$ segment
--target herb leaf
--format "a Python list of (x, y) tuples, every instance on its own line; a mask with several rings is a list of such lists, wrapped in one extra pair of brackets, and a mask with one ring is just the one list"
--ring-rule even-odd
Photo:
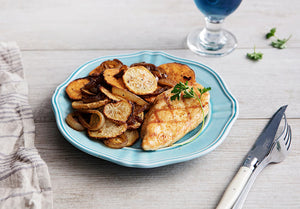
[(273, 28), (270, 30), (271, 31), (266, 34), (266, 39), (268, 39), (273, 36), (275, 36), (276, 28)]
[(176, 99), (180, 100), (181, 95), (182, 91), (185, 91), (190, 88), (188, 87), (187, 83), (188, 83), (187, 81), (185, 84), (181, 82), (180, 82), (176, 84), (171, 92), (172, 93), (175, 95), (171, 96), (171, 101), (176, 100)]
[(205, 93), (206, 93), (206, 92), (211, 90), (211, 87), (206, 87), (208, 88), (204, 87), (203, 89), (198, 88), (198, 92), (199, 91), (201, 95)]
[[(277, 39), (274, 41), (272, 41), (271, 45), (275, 48), (282, 49), (286, 48), (286, 42), (291, 38), (291, 34), (287, 39), (282, 39), (278, 38), (275, 34), (276, 32), (276, 28), (272, 28), (266, 35), (266, 39), (268, 39), (272, 37), (274, 37)], [(247, 55), (248, 57), (248, 54)]]
[(263, 58), (263, 53), (259, 52), (256, 52), (255, 49), (256, 48), (254, 45), (254, 52), (252, 53), (247, 53), (247, 57), (252, 60), (256, 61)]
[[(203, 129), (205, 121), (205, 117), (202, 103), (200, 97), (206, 92), (212, 89), (210, 88), (212, 87), (202, 88), (204, 89), (197, 88), (200, 94), (200, 96), (197, 95), (194, 91), (193, 87), (189, 87), (188, 85), (188, 81), (187, 80), (185, 84), (181, 82), (180, 82), (174, 86), (173, 91), (172, 89), (171, 93), (175, 94), (171, 96), (171, 101), (176, 100), (176, 99), (180, 100), (181, 95), (183, 92), (183, 98), (196, 98), (200, 104), (201, 109), (203, 116), (202, 126), (199, 132), (200, 134)], [(181, 146), (190, 142), (194, 140), (197, 137), (195, 137), (190, 140), (180, 143), (174, 144), (171, 146)]]
[(277, 40), (272, 42), (271, 45), (275, 48), (282, 49), (286, 48), (286, 42), (291, 38), (291, 34), (288, 39), (277, 39)]

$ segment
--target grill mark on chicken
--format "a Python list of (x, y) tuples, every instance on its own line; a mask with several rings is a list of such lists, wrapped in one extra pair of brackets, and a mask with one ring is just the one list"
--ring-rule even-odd
[(206, 116), (208, 112), (208, 107), (209, 95), (207, 92), (201, 99), (203, 110), (202, 110), (200, 105), (196, 98), (184, 98), (181, 96), (180, 100), (171, 101), (170, 97), (172, 96), (170, 89), (157, 97), (157, 100), (147, 114), (141, 130), (141, 135), (143, 139), (142, 146), (144, 150), (155, 150), (164, 147), (169, 146), (177, 141), (190, 131), (195, 128), (200, 124), (203, 119), (202, 115), (204, 110)]
[[(157, 109), (153, 110), (153, 113), (155, 117), (155, 119), (151, 121), (149, 121), (149, 124), (154, 123), (164, 123), (169, 122), (173, 123), (182, 122), (190, 121), (192, 118), (191, 114), (194, 109), (200, 108), (200, 105), (196, 105), (188, 107), (186, 104), (185, 100), (182, 100), (185, 106), (185, 108), (177, 108), (170, 105), (168, 105), (168, 108)], [(170, 111), (171, 112), (173, 117), (172, 116), (173, 120), (175, 116), (174, 111), (177, 110), (182, 110), (182, 109), (186, 110), (188, 115), (188, 120), (184, 121), (165, 121), (160, 118), (158, 114), (160, 112), (166, 111)], [(208, 103), (206, 103), (201, 106), (204, 108), (209, 104)]]
[[(190, 122), (192, 118), (191, 116), (190, 109), (192, 108), (185, 108), (187, 112), (188, 116), (188, 124), (189, 125), (185, 126), (185, 130), (183, 131), (186, 131), (190, 125), (192, 123)], [(183, 100), (184, 107), (187, 107), (186, 100), (183, 99), (182, 102)]]

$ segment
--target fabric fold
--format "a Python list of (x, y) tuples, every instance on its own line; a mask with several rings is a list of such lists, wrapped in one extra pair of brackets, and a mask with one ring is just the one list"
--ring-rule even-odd
[(47, 165), (40, 156), (34, 145), (35, 133), (35, 129), (32, 111), (28, 101), (28, 88), (24, 76), (20, 51), (16, 43), (0, 43), (0, 208), (7, 208), (11, 209), (18, 208), (34, 209), (45, 208), (52, 208), (52, 194), (50, 178)]

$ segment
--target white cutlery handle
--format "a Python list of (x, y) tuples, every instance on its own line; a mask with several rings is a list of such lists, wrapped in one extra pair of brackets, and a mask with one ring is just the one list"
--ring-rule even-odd
[(249, 178), (252, 172), (252, 169), (248, 168), (249, 167), (242, 166), (237, 173), (227, 188), (220, 201), (216, 209), (231, 209), (233, 205), (237, 199), (243, 189)]

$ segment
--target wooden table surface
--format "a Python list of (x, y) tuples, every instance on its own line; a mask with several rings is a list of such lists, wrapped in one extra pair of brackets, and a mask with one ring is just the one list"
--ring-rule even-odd
[[(42, 1), (37, 0), (19, 1), (0, 0), (0, 41), (16, 41), (21, 47), (26, 78), (29, 84), (30, 103), (33, 109), (36, 127), (36, 145), (42, 157), (48, 165), (53, 187), (54, 208), (65, 209), (83, 208), (120, 209), (152, 209), (156, 208), (177, 209), (214, 209), (226, 187), (239, 167), (244, 157), (271, 116), (281, 105), (288, 104), (287, 115), (293, 134), (291, 153), (284, 162), (267, 167), (257, 179), (247, 199), (244, 208), (251, 209), (296, 209), (300, 208), (300, 86), (300, 31), (299, 27), (300, 15), (300, 3), (296, 0), (277, 1), (267, 0), (253, 0), (243, 1), (237, 11), (227, 18), (224, 26), (236, 35), (239, 47), (230, 55), (220, 58), (206, 58), (197, 56), (188, 50), (185, 44), (186, 34), (194, 28), (204, 24), (203, 16), (197, 9), (192, 0), (114, 0), (90, 0), (84, 1), (76, 0), (70, 1), (66, 0)], [(51, 106), (51, 96), (57, 85), (64, 81), (78, 66), (92, 59), (105, 55), (121, 54), (150, 49), (164, 51), (173, 55), (197, 61), (209, 66), (223, 78), (230, 90), (240, 103), (240, 114), (225, 141), (212, 152), (202, 157), (187, 162), (151, 169), (139, 169), (122, 167), (88, 155), (76, 149), (63, 138), (57, 128)], [(270, 41), (264, 38), (265, 33), (273, 27), (277, 27), (277, 33), (279, 37), (285, 38), (293, 34), (286, 49), (280, 50), (270, 47)], [(262, 61), (254, 62), (246, 59), (246, 53), (252, 51), (254, 46), (264, 54)]]

